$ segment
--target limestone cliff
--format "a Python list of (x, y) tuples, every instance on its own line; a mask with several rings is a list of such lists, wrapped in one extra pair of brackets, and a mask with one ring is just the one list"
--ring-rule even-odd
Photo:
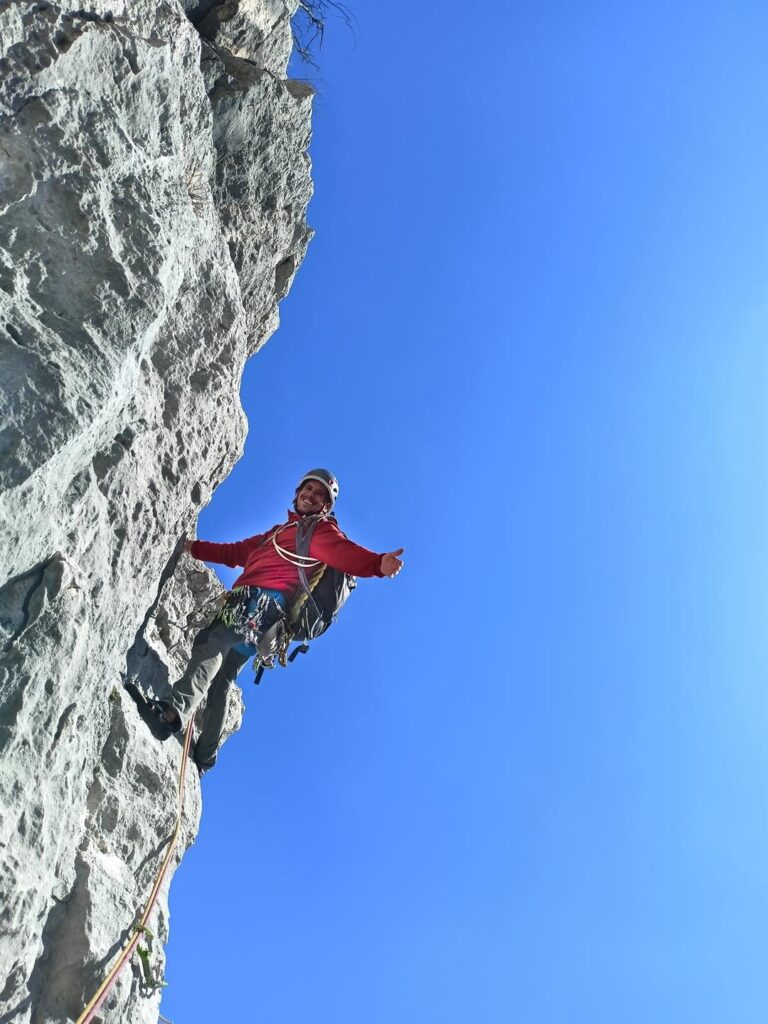
[[(218, 586), (195, 562), (179, 556), (180, 541), (240, 454), (246, 427), (238, 396), (242, 365), (276, 329), (278, 308), (311, 239), (304, 215), (311, 192), (309, 156), (311, 89), (286, 77), (292, 0), (94, 0), (69, 4), (0, 0), (0, 796), (0, 1023), (42, 1024), (75, 1020), (131, 929), (173, 826), (179, 743), (153, 740), (122, 687), (129, 678), (160, 693), (185, 662), (193, 624), (204, 615)], [(159, 994), (145, 989), (136, 963), (123, 972), (97, 1019), (138, 1024), (157, 1021)], [(191, 766), (185, 784), (183, 829), (177, 857), (194, 840), (200, 813), (199, 779)], [(168, 936), (166, 885), (152, 927), (162, 941)], [(236, 728), (239, 695), (233, 693), (232, 728)], [(154, 958), (162, 974), (162, 947)]]

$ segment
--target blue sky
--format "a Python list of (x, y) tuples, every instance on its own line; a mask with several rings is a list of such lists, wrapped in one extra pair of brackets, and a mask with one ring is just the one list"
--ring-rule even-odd
[(760, 5), (583, 3), (373, 4), (358, 0), (356, 44), (341, 24), (331, 23), (321, 56), (312, 148), (316, 192), (308, 217), (318, 234), (281, 310), (282, 327), (243, 375), (243, 401), (251, 427), (245, 455), (199, 520), (201, 538), (238, 540), (280, 521), (301, 473), (326, 464), (341, 478), (338, 518), (349, 536), (379, 551), (405, 546), (406, 568), (395, 581), (362, 581), (336, 626), (287, 672), (274, 671), (257, 690), (244, 671), (246, 722), (205, 779), (202, 833), (174, 879), (165, 1015), (177, 1023), (255, 1019), (277, 1024), (503, 1024), (762, 1024), (768, 1018), (768, 838), (765, 608), (768, 584), (766, 449), (768, 196), (767, 13)]

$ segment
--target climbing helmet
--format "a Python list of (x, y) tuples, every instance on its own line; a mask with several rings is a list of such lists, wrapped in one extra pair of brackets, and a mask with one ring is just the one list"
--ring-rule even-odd
[(339, 484), (337, 479), (329, 470), (321, 468), (311, 470), (304, 475), (297, 486), (296, 493), (300, 490), (303, 485), (309, 480), (315, 480), (321, 483), (328, 489), (331, 501), (331, 509), (339, 496)]

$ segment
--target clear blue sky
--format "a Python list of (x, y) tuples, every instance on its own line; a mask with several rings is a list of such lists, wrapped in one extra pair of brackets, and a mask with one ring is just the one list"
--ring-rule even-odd
[(243, 398), (251, 429), (245, 456), (200, 519), (199, 535), (212, 540), (238, 540), (281, 520), (301, 472), (326, 464), (341, 478), (340, 524), (353, 538), (377, 550), (406, 546), (406, 567), (396, 581), (363, 581), (335, 627), (287, 672), (274, 671), (257, 690), (243, 673), (247, 718), (204, 783), (203, 830), (174, 880), (165, 1014), (178, 1024), (216, 1020), (308, 1024), (764, 1024), (768, 1017), (768, 654), (765, 641), (768, 572), (766, 459), (768, 200), (768, 11), (756, 3), (388, 3), (349, 0), (359, 23), (356, 45), (341, 24), (330, 24), (321, 58), (312, 148), (316, 193), (308, 217), (318, 233), (282, 311), (282, 327), (244, 373)]

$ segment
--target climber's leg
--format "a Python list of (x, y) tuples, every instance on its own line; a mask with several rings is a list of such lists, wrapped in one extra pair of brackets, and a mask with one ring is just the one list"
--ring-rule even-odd
[(217, 621), (199, 633), (195, 640), (188, 666), (184, 674), (173, 687), (170, 696), (163, 702), (169, 711), (165, 719), (171, 718), (174, 711), (184, 726), (208, 690), (232, 647), (240, 641), (234, 632), (222, 622)]
[(201, 733), (195, 746), (194, 759), (199, 768), (206, 770), (214, 765), (225, 723), (230, 685), (236, 678), (240, 670), (250, 656), (230, 649), (209, 688)]

